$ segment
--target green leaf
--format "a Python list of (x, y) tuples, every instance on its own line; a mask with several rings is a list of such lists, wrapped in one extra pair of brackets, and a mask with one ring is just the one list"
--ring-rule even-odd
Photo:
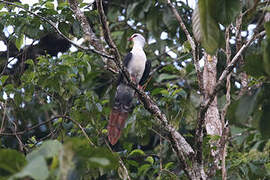
[(154, 161), (153, 157), (152, 156), (148, 156), (145, 160), (147, 162), (148, 162), (153, 165)]
[(167, 8), (164, 8), (164, 13), (162, 17), (163, 23), (168, 27), (166, 28), (170, 28), (170, 29), (174, 26), (178, 25), (178, 24), (174, 15), (169, 7), (165, 7)]
[(24, 37), (23, 33), (22, 35), (21, 35), (16, 39), (15, 44), (16, 47), (19, 51), (23, 43)]
[(80, 37), (82, 35), (81, 30), (81, 26), (79, 22), (78, 21), (74, 21), (72, 25), (72, 29), (74, 34), (76, 37)]
[(267, 39), (263, 41), (263, 52), (264, 50), (263, 55), (263, 59), (265, 72), (266, 72), (269, 77), (270, 75), (270, 38), (267, 38)]
[(135, 167), (138, 167), (139, 165), (139, 163), (133, 160), (127, 160), (127, 163)]
[(151, 165), (149, 164), (145, 164), (141, 166), (138, 168), (138, 174), (145, 174), (151, 167)]
[(4, 2), (3, 4), (2, 2), (0, 5), (0, 10), (5, 6)]
[(113, 22), (117, 21), (117, 18), (121, 15), (118, 8), (110, 7), (108, 10), (108, 15), (107, 16), (108, 20)]
[(49, 9), (53, 9), (54, 11), (54, 4), (51, 2), (46, 2), (45, 5), (45, 7)]
[(177, 75), (170, 74), (164, 73), (162, 74), (160, 74), (156, 81), (159, 83), (165, 80), (169, 80), (174, 79), (180, 77)]
[(235, 18), (238, 14), (240, 11), (240, 0), (218, 0), (216, 5), (218, 12), (217, 10), (217, 14), (216, 12), (218, 22), (226, 26), (233, 22)]
[(250, 50), (250, 53), (247, 53), (246, 57), (245, 58), (244, 71), (245, 69), (246, 73), (250, 75), (255, 77), (259, 77), (265, 75), (265, 72), (263, 62), (263, 57), (262, 53), (258, 50), (257, 49), (255, 50)]
[(8, 175), (6, 176), (11, 175), (21, 170), (26, 163), (26, 161), (25, 156), (21, 153), (15, 150), (9, 149), (0, 149), (0, 176), (4, 176), (5, 174)]
[(264, 99), (263, 99), (262, 114), (259, 123), (259, 129), (261, 133), (264, 138), (270, 138), (270, 118), (269, 120), (270, 114), (270, 102), (269, 98), (270, 92), (270, 84), (266, 83), (268, 84), (264, 84), (263, 89), (263, 95)]
[(254, 110), (255, 106), (257, 102), (257, 99), (261, 91), (261, 88), (259, 88), (254, 94), (250, 95), (245, 95), (240, 98), (239, 103), (236, 110), (235, 115), (236, 119), (240, 122), (243, 123), (247, 121), (248, 119), (248, 118)]
[(29, 154), (27, 155), (27, 159), (30, 161), (36, 158), (41, 156), (45, 158), (51, 158), (58, 155), (62, 147), (62, 145), (59, 141), (55, 140), (50, 140), (43, 142), (43, 144), (39, 147), (33, 151)]
[(134, 11), (134, 10), (139, 3), (138, 2), (134, 2), (136, 3), (130, 4), (129, 5), (127, 9), (127, 13), (126, 14), (128, 19), (130, 16), (131, 16)]
[(192, 17), (192, 28), (194, 36), (194, 38), (197, 40), (195, 41), (202, 42), (202, 33), (203, 35), (200, 19), (200, 15), (199, 8), (200, 7), (196, 6), (193, 12)]
[(25, 63), (30, 65), (34, 65), (34, 63), (32, 59), (27, 59), (25, 62)]
[(0, 77), (0, 86), (1, 86), (5, 83), (9, 76), (8, 75), (4, 75)]
[(158, 31), (159, 24), (160, 22), (159, 23), (161, 16), (162, 16), (157, 8), (152, 8), (148, 14), (147, 15), (146, 26), (149, 31), (153, 33), (153, 35), (157, 38), (159, 38), (160, 33)]
[(58, 27), (62, 33), (65, 33), (63, 34), (68, 35), (70, 31), (71, 28), (70, 25), (65, 22), (60, 22), (58, 26)]
[(219, 44), (220, 36), (220, 30), (217, 22), (214, 18), (213, 15), (216, 8), (216, 1), (214, 0), (200, 0), (198, 4), (199, 8), (200, 19), (199, 22), (201, 24), (202, 32), (202, 44), (208, 54), (214, 54), (218, 48), (220, 43)]
[(173, 162), (169, 162), (165, 165), (165, 169), (169, 169), (168, 170), (172, 168), (173, 168), (174, 163)]
[(86, 167), (97, 168), (114, 169), (118, 167), (118, 159), (116, 154), (109, 151), (108, 149), (99, 147), (91, 147), (86, 139), (72, 138), (65, 143), (65, 147), (70, 149), (75, 153), (75, 157), (79, 162), (81, 167)]
[(270, 39), (270, 21), (269, 21), (264, 24), (264, 25), (266, 32), (267, 38)]
[(89, 62), (85, 62), (87, 63), (87, 73), (90, 73), (91, 71), (91, 66)]
[(9, 179), (12, 180), (14, 179), (28, 177), (28, 176), (34, 179), (41, 180), (45, 180), (49, 177), (49, 173), (46, 161), (45, 160), (42, 156), (38, 156), (30, 161), (27, 165), (27, 166), (22, 169), (22, 171), (16, 174)]
[(77, 58), (79, 58), (79, 59), (83, 57), (84, 53), (84, 52), (79, 51), (77, 54)]
[(136, 149), (132, 151), (131, 151), (128, 156), (132, 156), (137, 155), (145, 156), (144, 150), (143, 152), (141, 149)]

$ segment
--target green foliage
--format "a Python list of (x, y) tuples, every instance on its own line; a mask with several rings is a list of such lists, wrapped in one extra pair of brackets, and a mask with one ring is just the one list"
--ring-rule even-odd
[(41, 156), (45, 158), (51, 158), (58, 155), (60, 151), (62, 146), (61, 143), (56, 140), (49, 140), (45, 142), (39, 147), (40, 148), (33, 150), (29, 155), (28, 153), (27, 157), (26, 157), (28, 161), (30, 161), (36, 158)]
[(44, 158), (40, 156), (38, 156), (27, 164), (22, 170), (22, 171), (16, 174), (9, 179), (13, 180), (11, 179), (17, 179), (26, 177), (30, 177), (34, 179), (46, 180), (49, 176), (49, 170), (48, 170), (46, 162)]
[(118, 156), (115, 154), (113, 154), (107, 149), (99, 147), (97, 148), (89, 146), (88, 142), (85, 140), (77, 138), (68, 139), (63, 145), (58, 140), (49, 140), (42, 143), (40, 147), (38, 147), (28, 154), (26, 160), (24, 155), (14, 150), (8, 150), (3, 149), (0, 153), (1, 162), (0, 166), (1, 170), (1, 177), (11, 177), (8, 179), (20, 179), (26, 177), (30, 177), (34, 179), (39, 179), (44, 180), (50, 178), (70, 178), (74, 177), (78, 178), (83, 177), (95, 177), (98, 175), (96, 173), (89, 175), (85, 176), (85, 170), (91, 171), (98, 170), (101, 172), (112, 170), (118, 168)]
[(225, 43), (223, 42), (225, 41), (224, 36), (219, 25), (220, 24), (227, 26), (234, 21), (235, 17), (239, 13), (240, 9), (240, 0), (222, 0), (218, 1), (212, 0), (199, 0), (197, 9), (194, 11), (193, 20), (193, 32), (197, 41), (201, 42), (207, 53), (214, 54), (218, 48), (223, 47)]
[[(114, 96), (116, 76), (107, 70), (97, 54), (71, 49), (50, 53), (64, 44), (49, 44), (50, 48), (44, 49), (48, 42), (44, 42), (49, 34), (57, 34), (51, 26), (39, 18), (13, 6), (8, 6), (7, 12), (4, 5), (0, 2), (0, 31), (6, 33), (7, 27), (12, 27), (14, 31), (8, 35), (1, 34), (10, 45), (9, 56), (6, 51), (0, 51), (0, 117), (1, 133), (12, 133), (16, 130), (21, 133), (16, 136), (1, 136), (0, 163), (0, 179), (124, 179), (128, 176), (119, 162), (120, 157), (129, 172), (130, 179), (187, 179), (181, 164), (180, 165), (163, 129), (146, 109), (135, 99), (136, 106), (132, 114), (128, 119), (118, 143), (111, 148), (115, 153), (111, 152), (105, 141), (107, 133), (106, 128)], [(104, 7), (112, 37), (123, 56), (130, 50), (131, 45), (127, 40), (130, 35), (136, 32), (142, 33), (148, 43), (145, 47), (147, 58), (151, 60), (154, 72), (145, 90), (155, 101), (168, 120), (194, 148), (194, 138), (198, 111), (200, 107), (201, 100), (196, 73), (192, 59), (191, 47), (183, 31), (166, 1), (136, 0), (127, 1), (113, 0), (103, 2)], [(269, 127), (270, 96), (269, 81), (270, 74), (269, 47), (270, 28), (269, 22), (258, 28), (266, 29), (266, 37), (254, 42), (243, 54), (244, 67), (237, 66), (233, 72), (231, 80), (231, 103), (226, 118), (232, 124), (228, 147), (228, 155), (226, 159), (228, 179), (269, 179), (270, 170), (269, 151)], [(235, 19), (239, 12), (254, 6), (252, 1), (226, 0), (199, 0), (195, 11), (182, 1), (172, 1), (188, 30), (202, 44), (198, 46), (198, 57), (203, 57), (203, 47), (209, 54), (215, 54), (220, 48), (224, 48), (224, 28), (231, 24), (235, 25)], [(16, 2), (25, 8), (55, 23), (64, 35), (76, 42), (84, 36), (82, 27), (69, 6), (68, 2), (59, 0), (56, 4), (51, 1), (41, 0), (31, 6)], [(99, 39), (102, 33), (98, 13), (94, 5), (80, 2), (79, 6), (87, 17), (93, 30)], [(216, 136), (205, 136), (203, 143), (203, 154), (205, 170), (209, 170), (214, 162), (210, 152), (216, 148), (210, 143), (221, 138)], [(248, 26), (256, 21), (255, 15), (261, 12), (261, 5), (243, 18), (242, 30), (247, 32)], [(219, 77), (224, 68), (226, 60), (224, 53), (219, 51), (217, 71)], [(243, 96), (238, 96), (242, 91), (241, 72), (247, 73), (249, 83)], [(224, 106), (226, 90), (222, 89), (218, 94), (220, 112)], [(17, 63), (9, 63), (6, 72), (2, 71), (8, 61), (8, 57), (17, 59)], [(34, 40), (33, 44), (25, 45), (25, 38)], [(235, 44), (231, 43), (232, 58), (235, 54)], [(218, 171), (215, 178), (221, 178), (221, 172)], [(82, 42), (81, 46), (88, 46), (87, 42)], [(107, 46), (103, 44), (107, 52), (111, 52)], [(248, 40), (247, 36), (242, 36), (243, 41)], [(59, 39), (57, 36), (47, 41)], [(193, 12), (193, 25), (190, 21)], [(18, 138), (22, 141), (23, 146), (18, 142)], [(22, 150), (25, 154), (12, 149)], [(236, 35), (231, 31), (231, 36)], [(68, 116), (71, 120), (64, 117)]]
[(216, 2), (213, 0), (200, 0), (198, 5), (199, 7), (200, 18), (200, 22), (203, 34), (202, 35), (202, 44), (208, 53), (213, 54), (217, 49), (219, 44), (220, 34), (218, 24), (216, 20), (214, 19), (212, 10), (213, 11), (216, 7), (215, 6)]
[(223, 25), (227, 26), (234, 21), (236, 17), (239, 13), (241, 9), (240, 10), (241, 4), (239, 0), (220, 0), (222, 1), (218, 1), (215, 7), (216, 8), (216, 14), (213, 16), (216, 16), (218, 21), (219, 22)]
[(232, 142), (235, 143), (233, 147), (229, 148), (228, 152), (229, 156), (227, 159), (227, 166), (229, 174), (228, 173), (228, 178), (233, 179), (255, 179), (262, 178), (262, 179), (266, 178), (266, 179), (270, 177), (268, 165), (270, 161), (269, 157), (269, 149), (270, 141), (265, 141), (257, 131), (247, 131), (243, 129), (232, 126), (231, 132), (233, 137)]
[(0, 178), (6, 178), (11, 175), (19, 171), (23, 168), (26, 163), (26, 160), (23, 154), (16, 151), (17, 150), (7, 149), (0, 149), (0, 168), (1, 172), (0, 174)]

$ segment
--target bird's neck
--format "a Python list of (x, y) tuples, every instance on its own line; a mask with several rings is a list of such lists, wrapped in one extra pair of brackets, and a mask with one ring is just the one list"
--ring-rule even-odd
[(135, 41), (133, 46), (132, 51), (143, 50), (144, 44), (143, 44), (140, 42)]

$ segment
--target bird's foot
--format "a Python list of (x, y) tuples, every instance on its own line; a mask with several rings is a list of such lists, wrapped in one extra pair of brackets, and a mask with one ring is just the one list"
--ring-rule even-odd
[(143, 87), (144, 86), (138, 85), (138, 89), (143, 90), (144, 90)]
[(136, 77), (132, 76), (131, 75), (131, 79), (135, 84), (136, 82)]

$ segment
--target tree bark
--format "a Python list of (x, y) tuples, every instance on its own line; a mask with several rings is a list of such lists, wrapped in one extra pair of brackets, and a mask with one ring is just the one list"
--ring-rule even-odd
[[(217, 71), (216, 67), (217, 63), (217, 56), (212, 56), (208, 54), (205, 53), (204, 57), (205, 61), (203, 75), (203, 84), (204, 94), (203, 92), (204, 99), (209, 99), (211, 94), (212, 94), (216, 85), (217, 79)], [(213, 136), (217, 136), (221, 137), (222, 135), (222, 123), (220, 119), (220, 114), (218, 108), (217, 99), (217, 95), (215, 95), (214, 99), (207, 110), (205, 115), (205, 119), (204, 121), (207, 134)], [(210, 174), (215, 174), (216, 169), (220, 169), (220, 160), (221, 160), (219, 148), (219, 140), (211, 140), (210, 145), (211, 143), (211, 147), (217, 147), (215, 150), (211, 148), (211, 154), (213, 158), (214, 156), (214, 165), (215, 167), (211, 169), (211, 171), (215, 171)]]

